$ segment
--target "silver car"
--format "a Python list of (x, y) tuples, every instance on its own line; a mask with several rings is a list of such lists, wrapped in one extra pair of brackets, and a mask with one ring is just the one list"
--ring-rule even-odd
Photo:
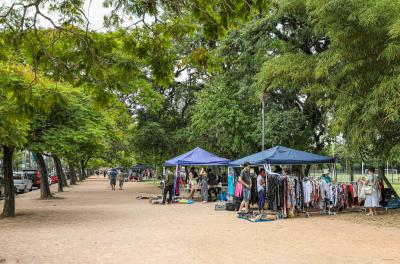
[(13, 173), (14, 185), (15, 187), (17, 192), (19, 192), (23, 193), (26, 191), (32, 191), (32, 180), (23, 172), (15, 172)]

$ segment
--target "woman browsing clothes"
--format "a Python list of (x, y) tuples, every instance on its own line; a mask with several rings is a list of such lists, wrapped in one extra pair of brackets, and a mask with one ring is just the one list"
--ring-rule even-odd
[(364, 207), (369, 209), (368, 215), (370, 216), (377, 215), (376, 208), (379, 207), (379, 197), (378, 190), (379, 192), (378, 184), (378, 180), (377, 176), (374, 175), (375, 171), (376, 170), (372, 167), (368, 169), (368, 174), (366, 178), (365, 185), (365, 200)]

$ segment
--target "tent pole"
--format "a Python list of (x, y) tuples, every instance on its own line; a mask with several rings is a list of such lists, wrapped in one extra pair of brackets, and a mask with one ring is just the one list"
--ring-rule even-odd
[(262, 101), (262, 151), (264, 151), (265, 141), (265, 103), (263, 99)]
[(334, 176), (337, 183), (338, 178), (337, 180), (337, 177), (336, 164), (336, 160), (333, 166), (334, 174)]
[(362, 162), (362, 177), (364, 177), (364, 162)]

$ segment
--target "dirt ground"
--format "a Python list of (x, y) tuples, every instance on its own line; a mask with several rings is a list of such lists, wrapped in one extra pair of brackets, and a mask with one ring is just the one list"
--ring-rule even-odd
[[(400, 223), (399, 213), (381, 214), (376, 220), (361, 214), (350, 214), (334, 216), (320, 216), (282, 220), (271, 222), (253, 223), (235, 218), (234, 212), (214, 211), (214, 203), (186, 205), (152, 205), (146, 200), (135, 199), (138, 195), (159, 193), (159, 189), (148, 183), (126, 183), (124, 191), (111, 191), (103, 178), (93, 178), (75, 187), (67, 188), (65, 193), (56, 195), (62, 199), (43, 201), (38, 199), (39, 191), (25, 194), (17, 198), (17, 218), (0, 220), (0, 263), (294, 263), (298, 264), (307, 263), (400, 263)], [(4, 202), (0, 201), (1, 208)]]

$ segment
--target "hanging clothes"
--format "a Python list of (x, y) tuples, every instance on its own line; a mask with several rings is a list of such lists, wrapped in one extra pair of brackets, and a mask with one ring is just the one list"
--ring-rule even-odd
[(250, 202), (253, 206), (253, 204), (258, 204), (259, 199), (258, 195), (257, 186), (256, 177), (251, 177), (251, 193)]
[(243, 189), (242, 184), (241, 182), (237, 181), (235, 187), (235, 189), (234, 196), (237, 197), (241, 198), (242, 196)]
[(234, 180), (234, 176), (230, 175), (228, 177), (228, 194), (233, 196), (235, 193)]

